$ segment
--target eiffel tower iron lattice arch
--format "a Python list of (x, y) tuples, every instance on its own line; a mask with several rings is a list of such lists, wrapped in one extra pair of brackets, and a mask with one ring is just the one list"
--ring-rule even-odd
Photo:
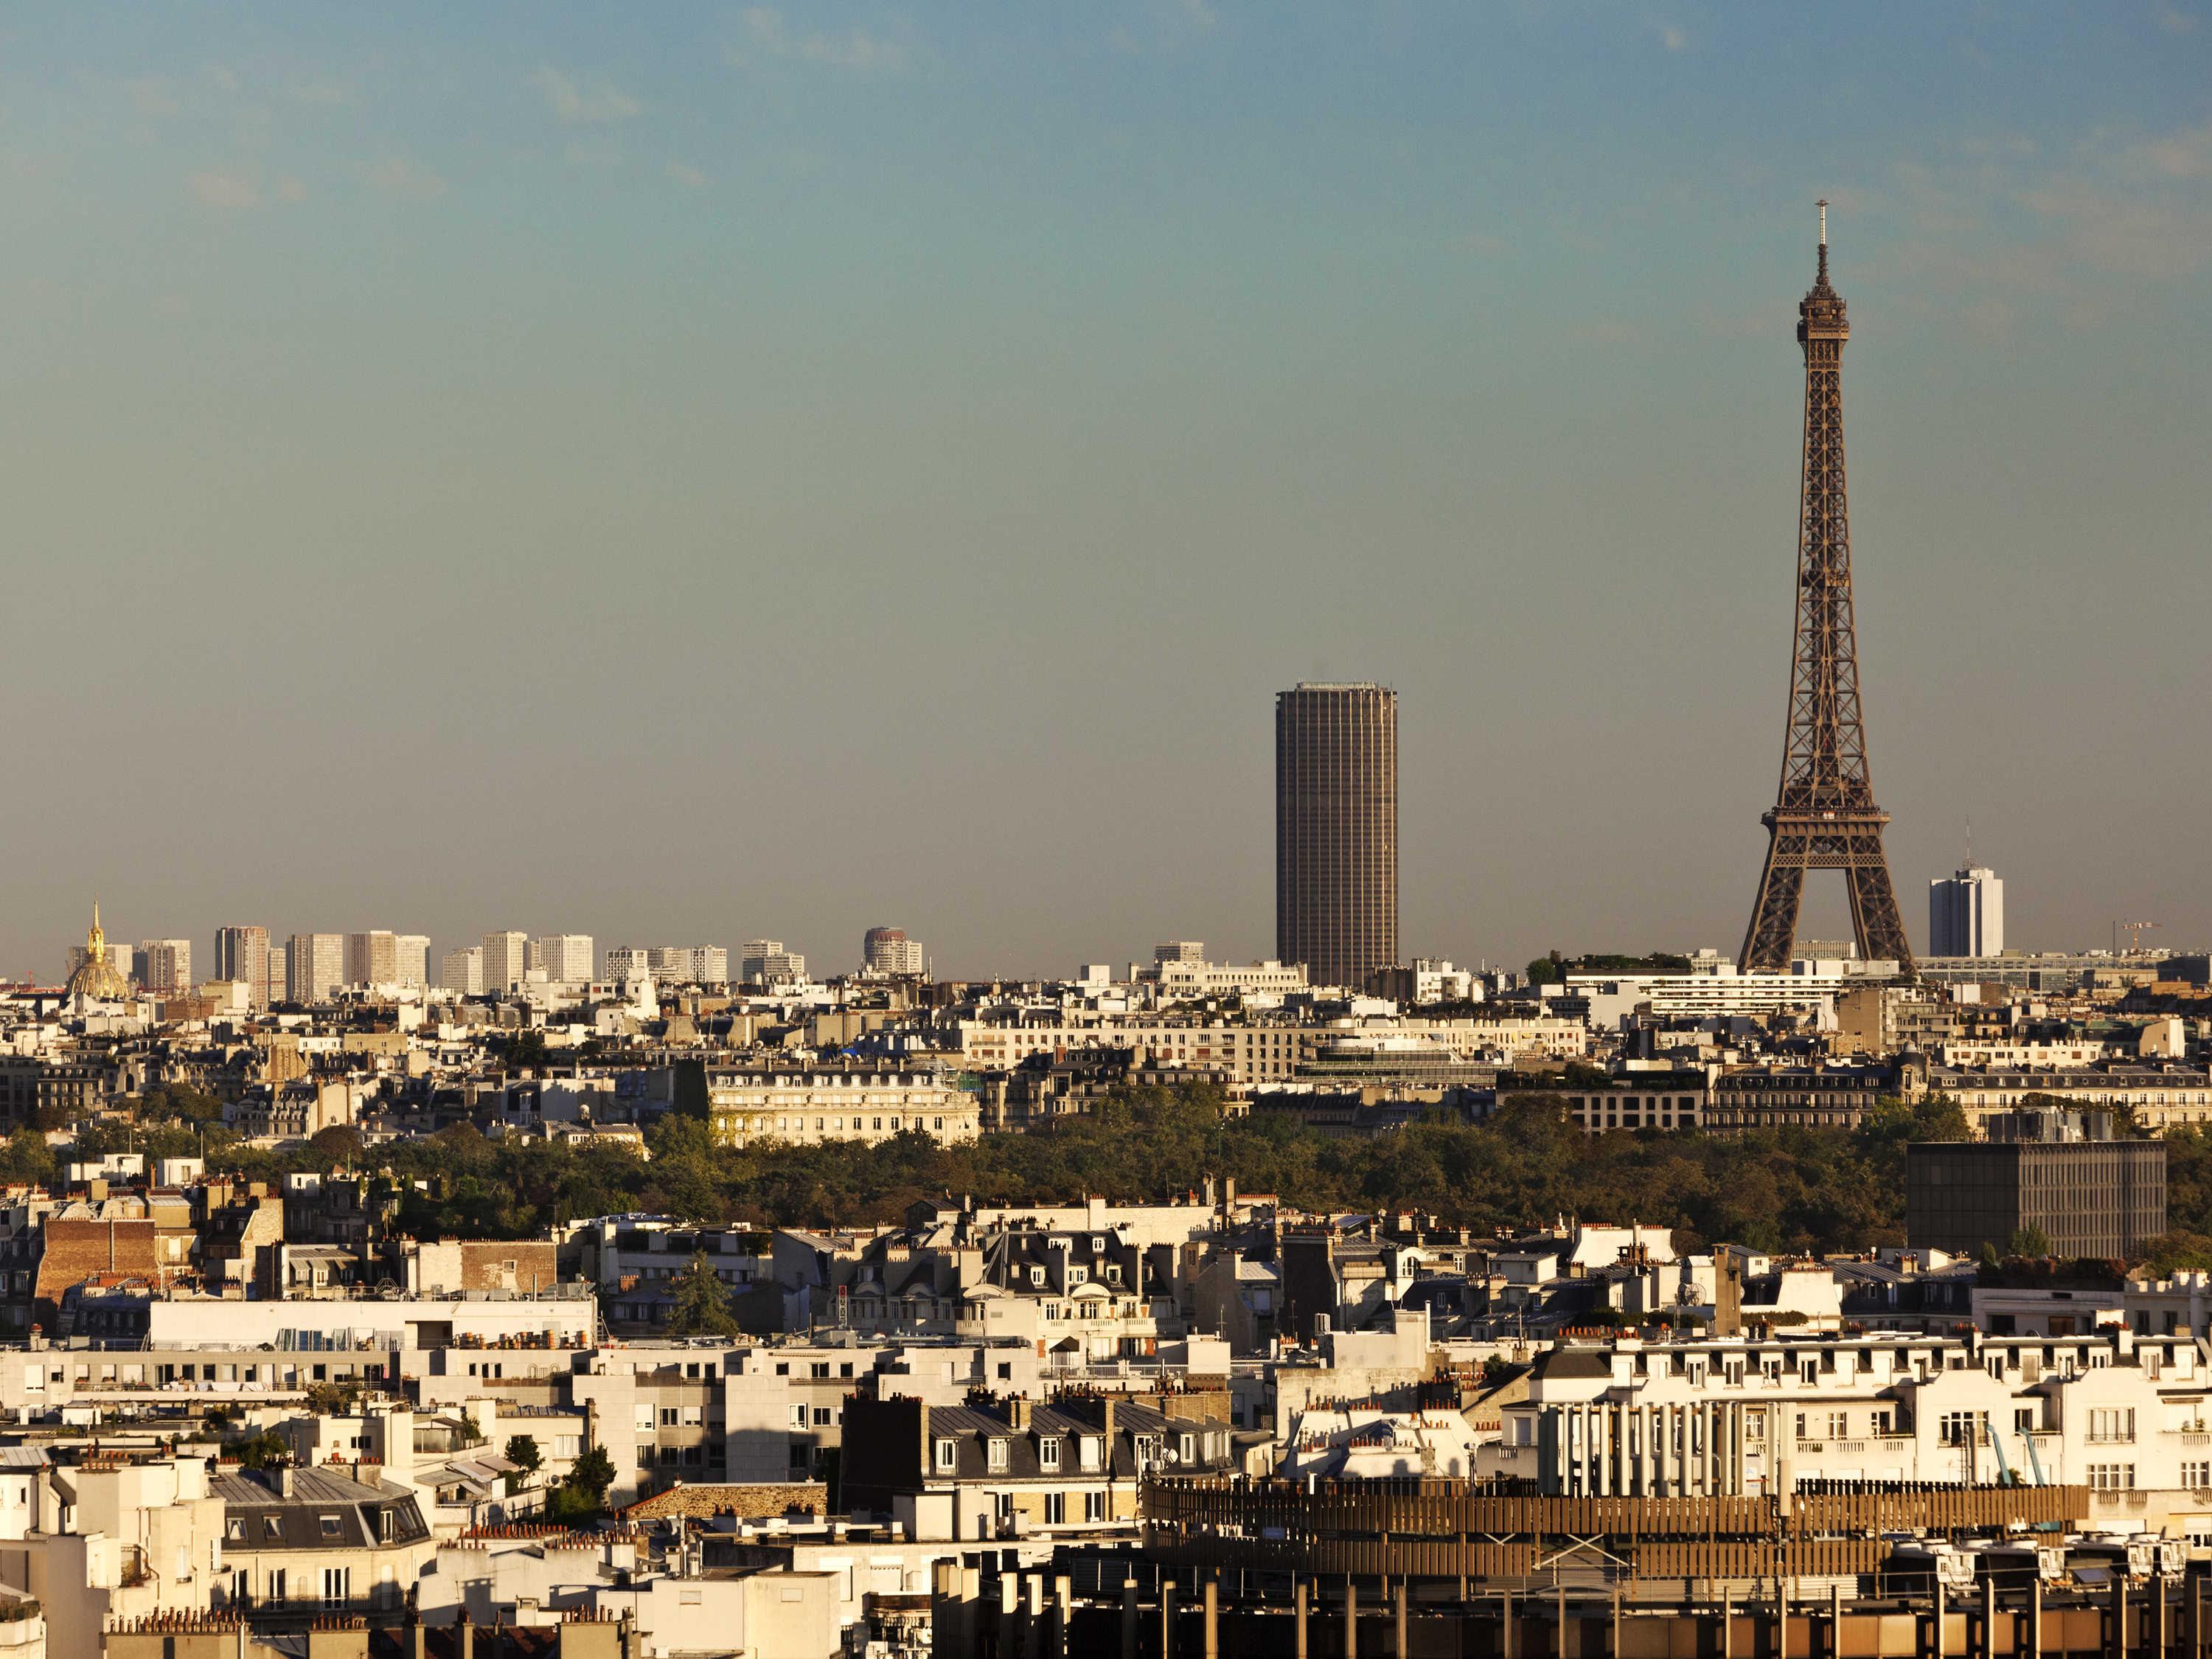
[(1792, 953), (1805, 871), (1838, 868), (1844, 872), (1856, 945), (1863, 959), (1893, 960), (1908, 975), (1915, 969), (1886, 860), (1881, 833), (1890, 819), (1875, 803), (1871, 788), (1857, 666), (1840, 383), (1841, 356), (1850, 331), (1844, 302), (1830, 284), (1824, 200), (1815, 284), (1800, 303), (1798, 332), (1807, 376), (1795, 639), (1785, 747), (1777, 805), (1761, 817), (1771, 840), (1740, 962), (1747, 972), (1786, 969)]

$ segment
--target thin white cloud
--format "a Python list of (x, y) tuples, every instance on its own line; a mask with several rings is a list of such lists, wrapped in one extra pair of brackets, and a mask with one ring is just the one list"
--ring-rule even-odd
[(357, 101), (357, 94), (352, 87), (344, 82), (331, 79), (313, 79), (293, 82), (286, 89), (286, 95), (295, 102), (313, 106), (333, 107), (349, 106)]
[(587, 88), (557, 69), (546, 65), (537, 70), (531, 78), (544, 96), (554, 115), (564, 124), (603, 124), (630, 119), (641, 113), (643, 106), (629, 94), (605, 84)]
[(363, 177), (370, 186), (386, 194), (424, 200), (441, 196), (448, 187), (444, 178), (398, 155), (385, 157), (366, 169)]
[(169, 82), (161, 76), (147, 76), (125, 82), (125, 88), (133, 107), (139, 114), (154, 117), (167, 117), (181, 113), (182, 106)]
[(667, 175), (672, 180), (690, 189), (702, 189), (709, 183), (708, 176), (696, 167), (678, 161), (671, 161), (667, 166)]
[[(857, 73), (900, 74), (908, 67), (908, 53), (902, 44), (857, 28), (841, 33), (791, 33), (779, 9), (758, 5), (741, 13), (750, 49), (770, 58), (789, 58)], [(733, 61), (744, 62), (743, 52), (732, 53)]]
[(2170, 280), (2192, 276), (2212, 263), (2212, 216), (2202, 209), (2143, 200), (2109, 190), (2063, 183), (2026, 192), (2021, 199), (2027, 208), (2062, 228), (2068, 253), (2089, 269), (2154, 280)]
[(2197, 18), (2164, 0), (2157, 0), (2153, 8), (2154, 19), (2158, 27), (2167, 33), (2179, 35), (2191, 33), (2197, 26)]
[(2173, 133), (2142, 146), (2140, 155), (2156, 173), (2172, 179), (2192, 179), (2212, 175), (2212, 122), (2197, 128)]
[(204, 205), (224, 210), (240, 210), (254, 207), (259, 200), (258, 191), (252, 182), (236, 175), (211, 171), (203, 171), (191, 175), (189, 185), (191, 193)]
[(305, 199), (307, 193), (306, 184), (297, 177), (287, 174), (279, 176), (273, 185), (273, 194), (278, 201), (289, 204), (295, 204)]
[(1678, 26), (1666, 25), (1658, 29), (1658, 37), (1662, 48), (1671, 53), (1682, 52), (1687, 46), (1688, 40), (1686, 32)]
[(601, 140), (589, 140), (580, 138), (569, 143), (565, 148), (564, 155), (568, 163), (575, 167), (609, 169), (621, 167), (624, 155), (619, 145)]

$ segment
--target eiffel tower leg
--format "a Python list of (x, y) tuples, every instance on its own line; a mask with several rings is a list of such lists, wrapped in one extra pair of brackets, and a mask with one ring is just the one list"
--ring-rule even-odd
[(1896, 961), (1904, 974), (1915, 971), (1914, 959), (1898, 906), (1879, 833), (1862, 833), (1853, 836), (1847, 879), (1855, 935), (1863, 959)]
[(1778, 828), (1771, 833), (1770, 848), (1761, 878), (1739, 964), (1741, 971), (1778, 971), (1787, 968), (1792, 949), (1809, 845), (1802, 833)]

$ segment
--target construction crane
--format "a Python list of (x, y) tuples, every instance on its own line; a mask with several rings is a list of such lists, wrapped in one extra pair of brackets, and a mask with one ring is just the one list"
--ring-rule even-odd
[(2115, 955), (2118, 953), (2118, 933), (2124, 929), (2130, 933), (2130, 951), (2131, 954), (2141, 951), (2141, 938), (2143, 931), (2159, 928), (2160, 924), (2149, 921), (2116, 921), (2113, 925), (2113, 948)]

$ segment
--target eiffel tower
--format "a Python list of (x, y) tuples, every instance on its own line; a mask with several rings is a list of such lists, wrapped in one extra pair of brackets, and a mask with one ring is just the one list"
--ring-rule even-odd
[(1805, 871), (1838, 868), (1845, 872), (1855, 937), (1861, 958), (1894, 960), (1907, 975), (1915, 969), (1883, 851), (1882, 830), (1890, 818), (1874, 803), (1866, 747), (1856, 656), (1840, 386), (1840, 356), (1850, 334), (1844, 303), (1829, 283), (1826, 203), (1821, 201), (1817, 281), (1801, 302), (1797, 335), (1806, 362), (1806, 396), (1795, 643), (1784, 754), (1777, 805), (1761, 818), (1770, 832), (1770, 845), (1740, 961), (1745, 971), (1782, 971), (1790, 960)]

